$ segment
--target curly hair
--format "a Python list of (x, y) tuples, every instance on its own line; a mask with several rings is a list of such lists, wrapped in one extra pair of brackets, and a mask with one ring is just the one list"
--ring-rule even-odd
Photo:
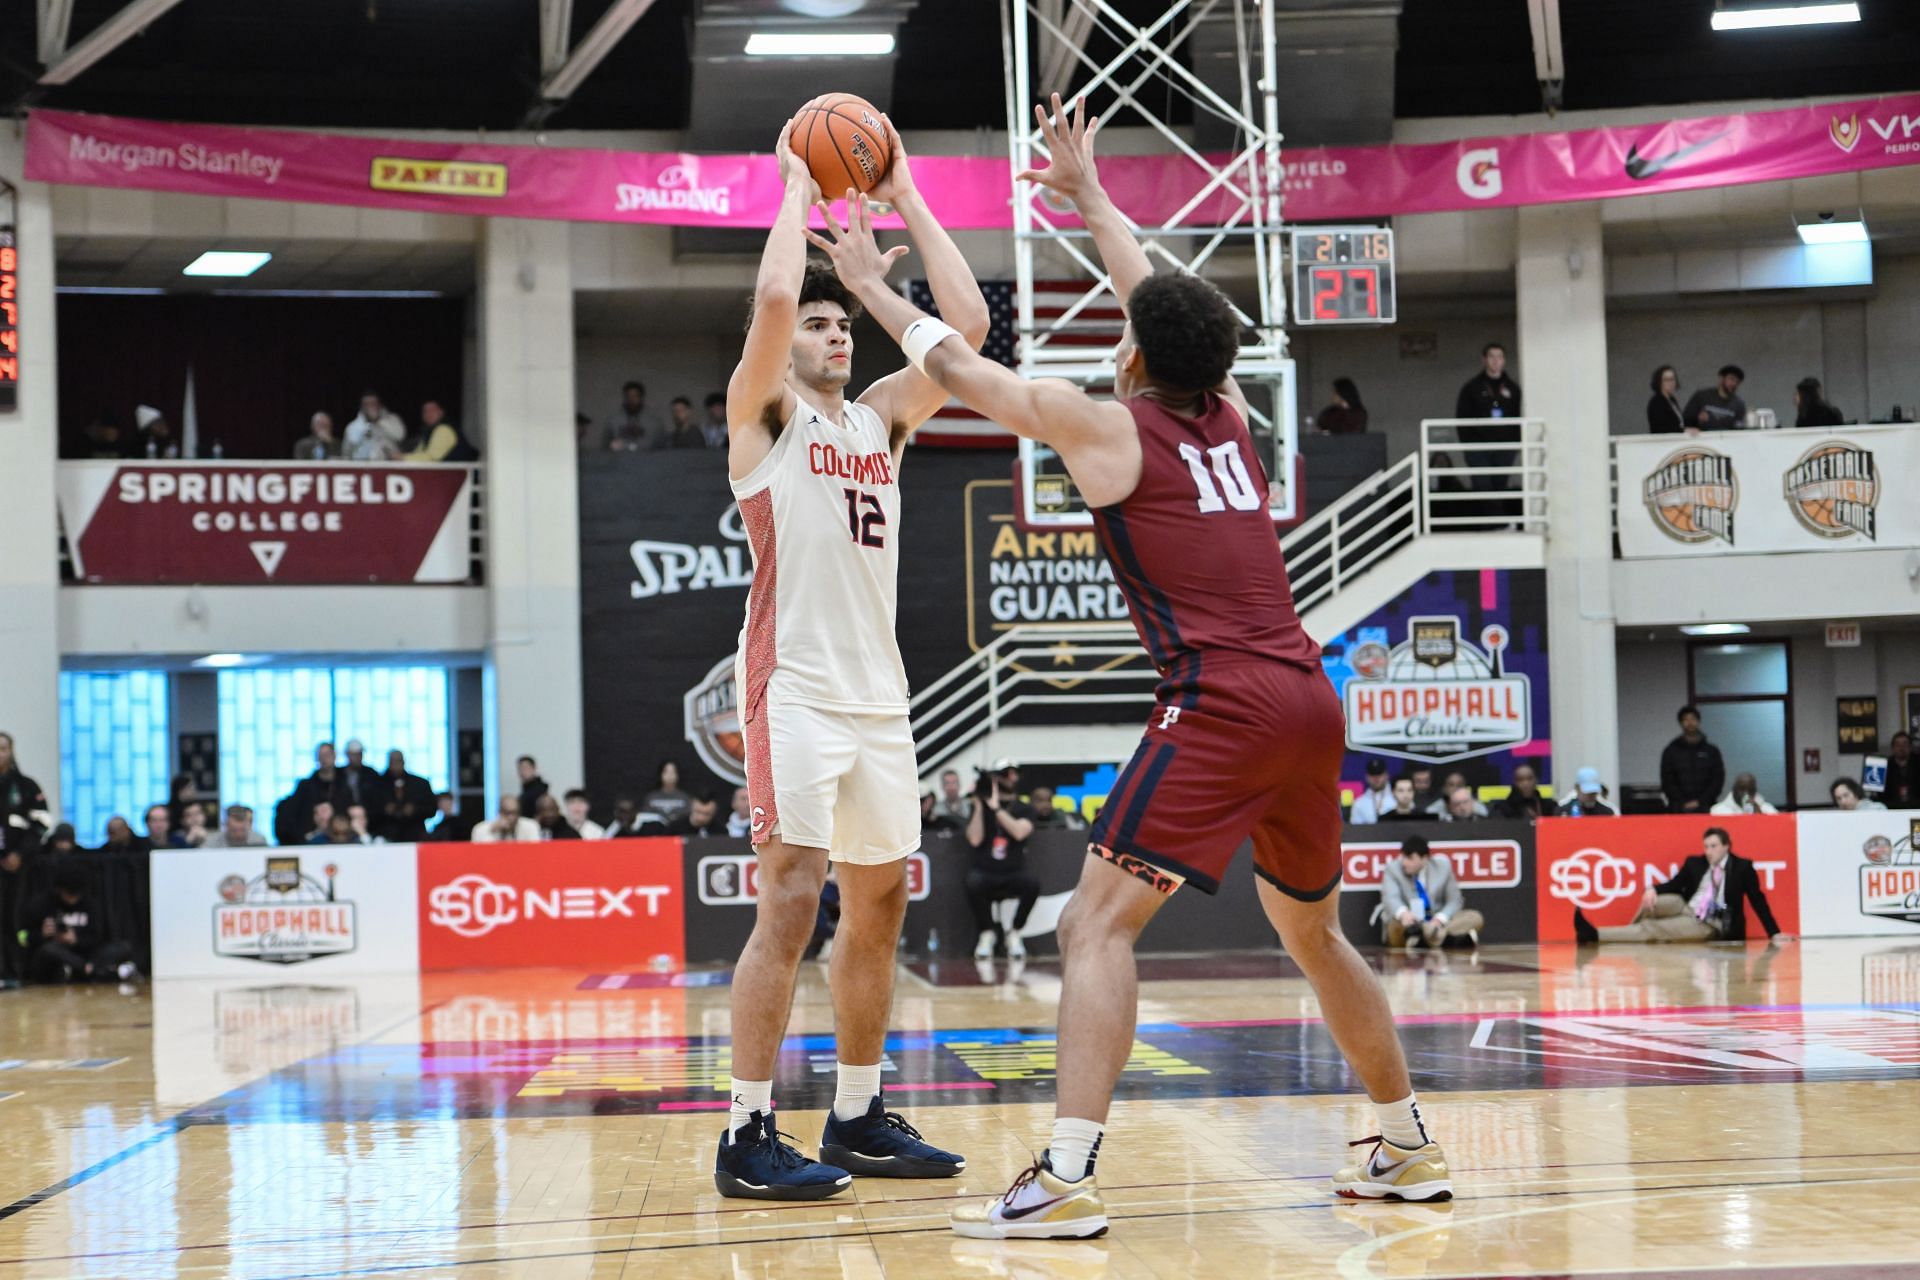
[(1128, 314), (1150, 378), (1176, 389), (1196, 392), (1218, 387), (1227, 377), (1239, 349), (1241, 326), (1228, 297), (1212, 283), (1184, 271), (1153, 275), (1136, 286), (1127, 301)]
[[(864, 312), (863, 305), (838, 277), (831, 264), (810, 258), (807, 262), (798, 296), (799, 306), (815, 302), (829, 302), (840, 306), (850, 321), (859, 319)], [(754, 295), (748, 294), (746, 314), (746, 328), (751, 329), (754, 311)]]

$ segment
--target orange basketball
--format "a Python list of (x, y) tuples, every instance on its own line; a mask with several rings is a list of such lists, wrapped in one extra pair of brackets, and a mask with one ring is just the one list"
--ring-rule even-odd
[(807, 165), (824, 198), (831, 201), (842, 197), (849, 188), (865, 193), (885, 175), (892, 160), (888, 133), (878, 111), (866, 100), (852, 94), (832, 93), (816, 98), (801, 109), (792, 134), (793, 150)]

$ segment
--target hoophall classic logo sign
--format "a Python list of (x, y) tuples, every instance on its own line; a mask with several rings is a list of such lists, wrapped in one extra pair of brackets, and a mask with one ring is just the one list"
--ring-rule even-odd
[(1418, 616), (1408, 619), (1408, 638), (1390, 650), (1378, 642), (1357, 646), (1350, 659), (1354, 672), (1343, 693), (1351, 749), (1420, 760), (1439, 761), (1500, 751), (1528, 741), (1533, 737), (1529, 678), (1504, 672), (1501, 658), (1509, 640), (1505, 627), (1489, 625), (1480, 633), (1484, 651), (1462, 638), (1462, 620), (1456, 616)]
[(338, 899), (335, 886), (336, 865), (324, 866), (325, 884), (302, 872), (298, 856), (268, 856), (263, 874), (248, 879), (238, 873), (225, 876), (216, 887), (221, 901), (213, 909), (213, 949), (216, 955), (281, 964), (290, 964), (353, 951), (357, 940), (355, 903)]
[(1908, 834), (1897, 838), (1876, 833), (1865, 842), (1862, 851), (1866, 861), (1858, 870), (1860, 909), (1863, 915), (1920, 924), (1920, 819), (1911, 819)]
[(1671, 453), (1642, 481), (1642, 499), (1659, 530), (1680, 543), (1703, 543), (1717, 538), (1731, 545), (1734, 541), (1734, 516), (1740, 493), (1732, 459), (1709, 448), (1691, 445)]

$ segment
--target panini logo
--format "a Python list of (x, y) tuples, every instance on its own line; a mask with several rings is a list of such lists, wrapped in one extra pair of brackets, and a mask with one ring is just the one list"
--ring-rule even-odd
[(1738, 501), (1738, 485), (1732, 459), (1707, 448), (1687, 447), (1667, 456), (1643, 482), (1643, 501), (1659, 529), (1678, 542), (1695, 544), (1717, 539), (1732, 545), (1735, 541), (1734, 516)]
[(369, 184), (373, 189), (380, 190), (478, 197), (503, 198), (508, 192), (508, 166), (499, 163), (442, 161), (396, 157), (376, 157), (372, 160)]
[(1837, 539), (1859, 536), (1876, 541), (1879, 477), (1873, 453), (1844, 441), (1829, 441), (1809, 448), (1783, 476), (1783, 493), (1800, 524), (1818, 536)]

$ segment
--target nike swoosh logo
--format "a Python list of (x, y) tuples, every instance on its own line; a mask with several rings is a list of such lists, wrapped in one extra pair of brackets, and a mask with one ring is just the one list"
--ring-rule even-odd
[(1698, 142), (1659, 156), (1640, 156), (1637, 145), (1631, 146), (1625, 160), (1625, 170), (1629, 177), (1635, 180), (1645, 180), (1653, 177), (1688, 157), (1697, 153), (1728, 136), (1729, 130), (1722, 131)]
[(1001, 1215), (1004, 1220), (1017, 1220), (1063, 1203), (1074, 1198), (1074, 1193), (1044, 1201), (1016, 1210), (1009, 1208), (1002, 1204)]

